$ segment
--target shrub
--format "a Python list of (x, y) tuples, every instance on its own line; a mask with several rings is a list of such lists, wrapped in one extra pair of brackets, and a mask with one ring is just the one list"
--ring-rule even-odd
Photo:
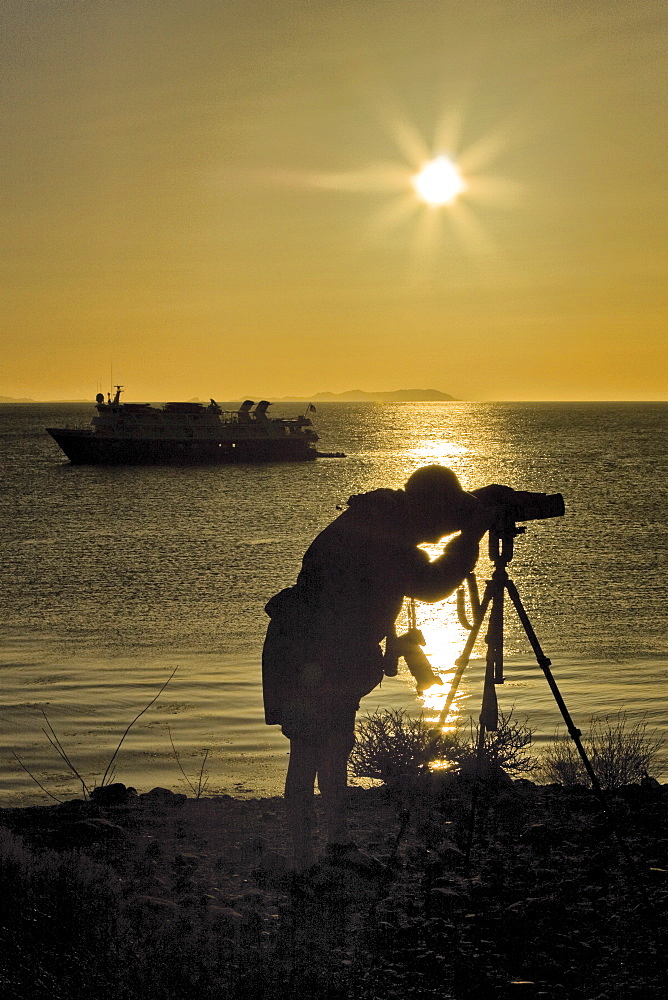
[(416, 777), (429, 770), (429, 765), (440, 759), (450, 760), (455, 741), (445, 734), (435, 735), (424, 722), (423, 717), (412, 718), (403, 709), (383, 711), (379, 710), (362, 718), (358, 724), (357, 740), (350, 758), (351, 771), (355, 776), (380, 780), (386, 783), (405, 777)]
[[(526, 723), (514, 720), (513, 708), (508, 714), (499, 711), (498, 729), (494, 731), (487, 731), (485, 735), (484, 758), (488, 764), (501, 768), (509, 774), (529, 774), (539, 769), (541, 765), (540, 760), (528, 752), (533, 744), (533, 731)], [(468, 739), (460, 734), (458, 741), (458, 762), (461, 766), (465, 759), (476, 758), (480, 728), (471, 719)]]
[[(429, 729), (422, 716), (412, 719), (403, 709), (374, 712), (361, 719), (358, 725), (357, 741), (350, 759), (351, 770), (354, 776), (379, 780), (387, 784), (406, 778), (418, 778), (429, 771), (438, 762), (443, 761), (455, 769), (476, 757), (479, 729), (471, 722), (470, 727), (460, 726), (455, 732), (446, 733)], [(507, 715), (500, 713), (498, 731), (486, 733), (484, 758), (487, 763), (498, 766), (510, 773), (527, 773), (539, 767), (539, 762), (526, 751), (532, 745), (533, 732), (526, 724), (514, 721), (512, 709)]]
[[(646, 716), (635, 722), (629, 720), (626, 712), (621, 711), (613, 715), (591, 716), (588, 734), (582, 736), (582, 743), (598, 780), (605, 790), (612, 791), (626, 784), (638, 782), (653, 770), (660, 770), (663, 762), (661, 752), (666, 738), (657, 735), (657, 729), (649, 730)], [(570, 737), (556, 737), (544, 753), (541, 769), (544, 780), (570, 786), (577, 784), (589, 784), (589, 778), (579, 753)]]

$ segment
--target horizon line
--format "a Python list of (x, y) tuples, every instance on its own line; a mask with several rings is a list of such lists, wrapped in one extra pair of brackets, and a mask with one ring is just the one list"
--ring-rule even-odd
[[(336, 404), (349, 405), (356, 405), (368, 403), (397, 403), (433, 405), (451, 405), (461, 403), (620, 403), (659, 403), (668, 402), (668, 398), (603, 398), (581, 397), (557, 398), (544, 397), (526, 398), (456, 398), (440, 400), (385, 400), (363, 399), (316, 399), (317, 392), (311, 396), (301, 395), (276, 397), (271, 398), (267, 395), (256, 394), (258, 399), (267, 399), (272, 403), (297, 403), (315, 401), (320, 405)], [(48, 403), (71, 403), (95, 405), (95, 397), (41, 398), (0, 396), (0, 405), (24, 405)], [(211, 398), (224, 402), (235, 402), (255, 398), (252, 394), (240, 394), (229, 398), (221, 396)], [(165, 397), (164, 399), (150, 399), (149, 403), (160, 403), (171, 402), (172, 398)], [(202, 402), (200, 398), (191, 397), (187, 402)]]

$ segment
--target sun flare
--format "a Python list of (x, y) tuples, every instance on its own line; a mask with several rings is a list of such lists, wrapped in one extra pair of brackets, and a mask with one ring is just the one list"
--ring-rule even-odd
[(368, 195), (387, 195), (385, 202), (376, 201), (378, 209), (362, 239), (378, 240), (401, 231), (408, 239), (409, 282), (417, 287), (427, 284), (440, 274), (441, 252), (446, 247), (459, 246), (469, 254), (490, 253), (496, 248), (473, 208), (485, 201), (498, 203), (510, 196), (510, 189), (487, 172), (496, 155), (504, 146), (502, 139), (492, 136), (482, 136), (467, 147), (461, 141), (464, 125), (462, 114), (454, 109), (444, 113), (436, 124), (429, 142), (400, 110), (391, 106), (378, 109), (378, 116), (400, 153), (400, 162), (378, 161), (345, 173), (309, 174), (307, 180), (309, 186), (327, 190)]
[(423, 201), (432, 206), (439, 206), (451, 203), (465, 188), (465, 184), (456, 167), (446, 156), (440, 156), (425, 165), (411, 180), (418, 195)]

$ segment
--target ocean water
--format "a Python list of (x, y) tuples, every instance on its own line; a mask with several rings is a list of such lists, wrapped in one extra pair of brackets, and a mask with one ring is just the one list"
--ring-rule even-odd
[[(304, 550), (350, 494), (384, 486), (399, 487), (416, 467), (437, 461), (452, 466), (468, 489), (499, 481), (520, 489), (563, 493), (565, 517), (528, 523), (509, 567), (575, 723), (585, 728), (589, 717), (624, 711), (668, 736), (668, 638), (666, 634), (665, 589), (668, 513), (666, 403), (322, 404), (315, 417), (322, 451), (346, 451), (347, 458), (262, 466), (117, 468), (71, 466), (43, 428), (89, 421), (94, 408), (84, 404), (5, 404), (0, 406), (2, 581), (0, 628), (0, 803), (49, 802), (19, 761), (55, 796), (68, 797), (81, 789), (47, 737), (54, 733), (87, 783), (98, 783), (125, 729), (177, 669), (167, 688), (131, 729), (116, 759), (116, 779), (145, 790), (158, 785), (188, 791), (182, 771), (196, 784), (206, 754), (207, 792), (248, 796), (280, 793), (289, 747), (277, 728), (263, 725), (259, 659), (267, 620), (262, 607), (274, 592), (294, 582)], [(513, 610), (505, 611), (506, 683), (498, 689), (501, 707), (529, 720), (539, 745), (552, 737), (561, 717)], [(439, 604), (417, 606), (431, 661), (446, 681), (467, 637), (457, 620), (454, 596)], [(362, 712), (392, 706), (434, 717), (439, 699), (418, 700), (410, 677), (400, 673), (363, 701)], [(460, 717), (479, 713), (485, 646), (481, 635), (455, 705)], [(478, 567), (481, 590), (491, 567), (484, 549)], [(276, 415), (297, 413), (298, 405), (274, 406)]]

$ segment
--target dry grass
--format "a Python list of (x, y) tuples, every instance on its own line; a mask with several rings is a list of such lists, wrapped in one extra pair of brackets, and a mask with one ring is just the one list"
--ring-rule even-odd
[[(451, 732), (429, 729), (422, 716), (414, 719), (401, 709), (374, 712), (359, 721), (356, 745), (351, 756), (350, 766), (354, 777), (378, 779), (389, 785), (401, 781), (416, 780), (428, 773), (434, 765), (444, 765), (456, 770), (476, 758), (479, 728), (472, 723)], [(539, 761), (529, 753), (533, 740), (533, 732), (526, 723), (515, 720), (512, 709), (508, 714), (500, 713), (498, 731), (486, 733), (484, 748), (484, 763), (498, 767), (513, 775), (525, 775), (537, 769)]]
[[(640, 781), (645, 777), (659, 771), (663, 765), (662, 755), (665, 739), (649, 728), (646, 718), (632, 722), (624, 711), (613, 715), (593, 716), (590, 721), (589, 730), (582, 738), (582, 743), (602, 788), (607, 791), (614, 791), (625, 785)], [(544, 752), (541, 770), (544, 781), (558, 783), (568, 787), (580, 784), (589, 785), (589, 780), (581, 758), (574, 744), (569, 737), (558, 737)]]

